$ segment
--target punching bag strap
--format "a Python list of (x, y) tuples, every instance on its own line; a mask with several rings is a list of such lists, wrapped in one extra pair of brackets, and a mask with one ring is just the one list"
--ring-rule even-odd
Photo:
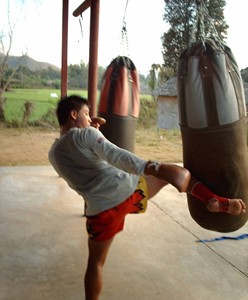
[(208, 46), (205, 51), (201, 54), (200, 59), (200, 71), (201, 75), (203, 92), (204, 96), (205, 107), (206, 111), (206, 115), (208, 126), (213, 126), (217, 124), (219, 124), (219, 120), (217, 106), (217, 102), (213, 80), (213, 72), (211, 62), (208, 56), (207, 50)]
[[(178, 102), (180, 113), (180, 125), (182, 125), (184, 126), (188, 124), (187, 116), (186, 99), (186, 88), (185, 88), (187, 80), (187, 75), (188, 67), (187, 69), (188, 62), (187, 64), (187, 59), (182, 59), (179, 61), (178, 70), (177, 86), (178, 92), (178, 98), (181, 100)], [(185, 55), (186, 50), (182, 55), (181, 57)]]
[(244, 109), (244, 103), (243, 98), (244, 100), (243, 87), (241, 86), (242, 82), (242, 78), (240, 76), (239, 70), (235, 70), (236, 62), (232, 63), (232, 60), (234, 60), (231, 53), (229, 53), (229, 49), (227, 49), (226, 52), (226, 67), (230, 75), (230, 77), (233, 83), (234, 89), (236, 96), (239, 114), (240, 119), (244, 117), (246, 117), (246, 109)]

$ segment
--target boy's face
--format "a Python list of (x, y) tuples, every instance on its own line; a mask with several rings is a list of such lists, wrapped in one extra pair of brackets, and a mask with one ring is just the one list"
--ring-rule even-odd
[(76, 127), (80, 128), (89, 127), (91, 124), (91, 119), (89, 113), (89, 107), (87, 105), (83, 105), (79, 111), (72, 111), (72, 118), (74, 119)]

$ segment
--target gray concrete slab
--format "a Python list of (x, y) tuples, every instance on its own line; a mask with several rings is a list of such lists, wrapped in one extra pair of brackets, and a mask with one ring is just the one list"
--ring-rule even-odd
[[(125, 230), (117, 236), (111, 250), (104, 269), (104, 287), (101, 300), (181, 300), (248, 300), (248, 239), (240, 240), (227, 240), (205, 244), (196, 242), (197, 240), (219, 237), (224, 234), (204, 230), (191, 219), (187, 209), (186, 196), (177, 192), (172, 186), (164, 188), (150, 203), (147, 213), (143, 215), (131, 215), (127, 217)], [(41, 167), (0, 167), (0, 300), (7, 300), (78, 300), (84, 299), (83, 278), (87, 257), (87, 236), (85, 230), (85, 218), (82, 217), (84, 204), (81, 198), (60, 179), (49, 165)], [(248, 224), (236, 232), (224, 235), (236, 236), (248, 232)]]

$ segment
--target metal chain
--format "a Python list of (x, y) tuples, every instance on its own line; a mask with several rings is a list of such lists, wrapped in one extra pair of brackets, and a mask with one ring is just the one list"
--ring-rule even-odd
[(126, 21), (125, 20), (126, 14), (128, 3), (129, 0), (127, 0), (126, 3), (123, 19), (123, 23), (121, 31), (121, 41), (122, 47), (125, 53), (126, 51), (128, 55), (126, 56), (129, 56), (129, 47), (127, 31)]
[(83, 38), (83, 25), (82, 27), (83, 19), (83, 15), (81, 14), (79, 18), (79, 21), (81, 34), (82, 40)]

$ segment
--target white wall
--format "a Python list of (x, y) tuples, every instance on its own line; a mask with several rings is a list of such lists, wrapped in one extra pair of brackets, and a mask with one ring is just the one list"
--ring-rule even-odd
[(179, 122), (178, 107), (177, 98), (175, 97), (165, 97), (159, 96), (158, 98), (158, 102), (157, 111), (158, 115), (157, 124), (158, 128), (163, 129), (178, 129), (179, 127)]

